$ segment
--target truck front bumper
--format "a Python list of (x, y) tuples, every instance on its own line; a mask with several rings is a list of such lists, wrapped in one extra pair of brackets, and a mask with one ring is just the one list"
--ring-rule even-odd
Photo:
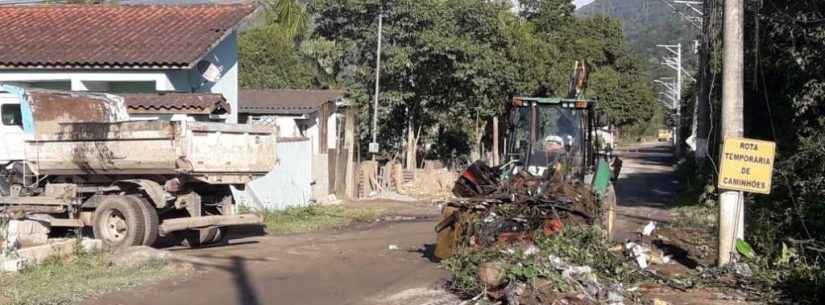
[(253, 225), (258, 225), (262, 224), (262, 218), (254, 214), (242, 214), (240, 215), (222, 215), (210, 216), (192, 217), (168, 219), (163, 221), (159, 226), (159, 231), (160, 235), (166, 235), (169, 233), (188, 229), (203, 228), (217, 226)]

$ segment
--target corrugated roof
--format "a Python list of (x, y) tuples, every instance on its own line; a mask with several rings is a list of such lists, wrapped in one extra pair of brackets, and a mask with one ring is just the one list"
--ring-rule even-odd
[(239, 96), (239, 113), (283, 114), (304, 114), (314, 112), (319, 110), (321, 105), (327, 102), (334, 101), (344, 96), (343, 91), (337, 90), (280, 90), (258, 89), (241, 89)]
[(82, 68), (107, 69), (168, 69), (191, 68), (232, 30), (243, 18), (255, 10), (255, 6), (248, 4), (227, 4), (223, 5), (187, 5), (183, 6), (165, 5), (62, 5), (0, 6), (0, 28), (2, 32), (0, 42), (0, 68), (10, 69), (35, 68), (47, 69)]
[(229, 105), (223, 95), (210, 93), (149, 93), (127, 94), (116, 94), (122, 96), (127, 107), (131, 113), (177, 113), (196, 114), (229, 113), (230, 109)]

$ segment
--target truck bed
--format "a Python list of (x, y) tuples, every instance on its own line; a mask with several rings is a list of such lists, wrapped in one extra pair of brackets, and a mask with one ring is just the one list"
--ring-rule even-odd
[(37, 134), (34, 140), (27, 141), (25, 147), (26, 159), (38, 175), (85, 175), (186, 174), (212, 180), (224, 177), (246, 177), (265, 174), (276, 165), (276, 134), (274, 128), (263, 126), (200, 122), (136, 121), (109, 123), (62, 123), (54, 132)]

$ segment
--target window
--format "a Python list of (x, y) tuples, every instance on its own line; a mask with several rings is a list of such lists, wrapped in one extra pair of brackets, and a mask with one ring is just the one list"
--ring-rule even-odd
[(18, 126), (23, 127), (22, 120), (22, 116), (19, 104), (3, 104), (0, 108), (0, 112), (2, 115), (2, 124), (6, 126)]

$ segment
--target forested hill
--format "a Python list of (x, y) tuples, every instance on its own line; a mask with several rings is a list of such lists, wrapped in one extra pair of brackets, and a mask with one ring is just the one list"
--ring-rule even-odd
[[(664, 50), (655, 46), (659, 44), (676, 44), (680, 42), (683, 44), (685, 61), (687, 65), (692, 66), (696, 62), (693, 53), (693, 41), (697, 38), (698, 30), (693, 28), (689, 23), (683, 20), (666, 4), (660, 0), (597, 0), (592, 3), (576, 10), (576, 14), (580, 16), (606, 15), (620, 19), (623, 24), (624, 35), (629, 45), (642, 56), (644, 60), (652, 64), (657, 64)], [(688, 12), (688, 8), (684, 6), (684, 12)]]

